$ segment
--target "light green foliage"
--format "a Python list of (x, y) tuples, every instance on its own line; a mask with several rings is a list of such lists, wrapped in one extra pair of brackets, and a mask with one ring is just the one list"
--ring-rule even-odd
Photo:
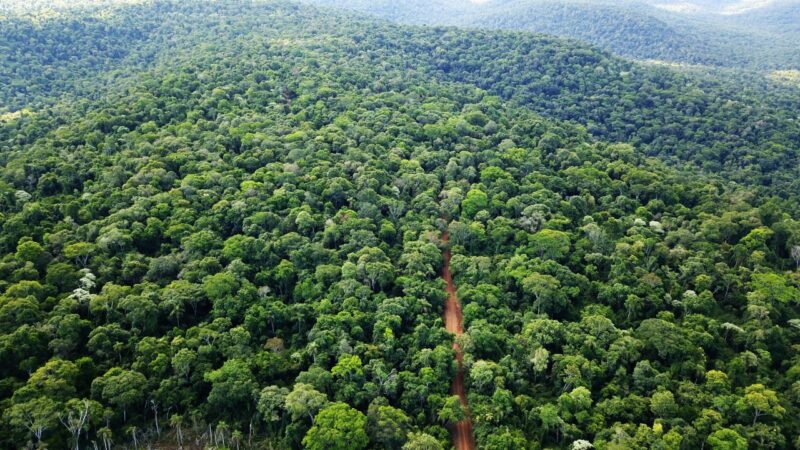
[(4, 418), (10, 425), (24, 430), (32, 435), (36, 440), (36, 442), (41, 442), (44, 433), (55, 428), (58, 424), (58, 405), (51, 399), (47, 397), (40, 397), (21, 403), (17, 403), (4, 412)]
[(207, 297), (213, 301), (217, 300), (221, 300), (229, 296), (233, 296), (236, 292), (238, 285), (237, 281), (234, 275), (229, 273), (219, 273), (205, 279), (203, 283), (203, 290)]
[(651, 401), (651, 410), (657, 417), (669, 419), (673, 417), (678, 411), (678, 406), (675, 401), (673, 393), (669, 391), (661, 391), (653, 394)]
[(754, 384), (746, 388), (743, 397), (737, 403), (737, 408), (743, 412), (752, 414), (753, 422), (754, 425), (761, 417), (765, 416), (774, 419), (781, 419), (785, 411), (778, 397), (776, 392), (767, 388), (761, 384)]
[(93, 381), (91, 386), (92, 392), (95, 396), (122, 410), (124, 419), (127, 419), (127, 411), (144, 400), (145, 394), (144, 390), (147, 382), (146, 378), (141, 373), (114, 367)]
[(39, 244), (33, 241), (27, 240), (28, 241), (23, 241), (18, 244), (15, 255), (17, 259), (34, 263), (39, 263), (45, 252), (44, 248)]
[(303, 445), (310, 450), (359, 450), (367, 447), (369, 440), (365, 431), (366, 417), (360, 412), (341, 402), (336, 402), (322, 409), (316, 417), (313, 425), (303, 439)]
[(530, 241), (531, 250), (533, 254), (545, 259), (560, 259), (566, 255), (570, 248), (570, 240), (568, 235), (563, 232), (555, 230), (545, 229), (531, 236)]
[(67, 258), (74, 259), (77, 264), (83, 267), (87, 265), (89, 259), (92, 255), (95, 249), (94, 245), (84, 242), (78, 242), (70, 245), (64, 248), (63, 255)]
[(257, 405), (257, 409), (267, 423), (279, 422), (281, 418), (281, 410), (285, 404), (286, 398), (289, 392), (286, 388), (282, 388), (275, 386), (267, 386), (260, 392)]
[(451, 395), (444, 398), (444, 401), (438, 413), (438, 419), (446, 424), (452, 424), (463, 420), (466, 416), (463, 406), (459, 397), (455, 395)]
[(708, 438), (707, 441), (711, 448), (715, 450), (743, 450), (748, 449), (747, 440), (733, 430), (727, 429), (720, 429), (711, 434)]
[(428, 434), (422, 433), (409, 433), (407, 442), (403, 445), (402, 450), (444, 450), (444, 446), (434, 437)]
[(752, 275), (751, 286), (753, 290), (749, 295), (750, 300), (762, 300), (770, 303), (777, 302), (785, 303), (792, 302), (800, 302), (800, 289), (790, 284), (785, 276), (775, 273), (757, 273)]
[(563, 421), (559, 414), (557, 406), (551, 404), (547, 404), (539, 408), (538, 413), (538, 418), (543, 429), (548, 432), (556, 430), (562, 426)]
[(561, 284), (559, 280), (553, 276), (534, 273), (527, 276), (522, 280), (521, 285), (523, 292), (533, 297), (533, 303), (537, 313), (541, 311), (543, 307), (545, 311), (556, 309), (565, 299), (564, 293), (561, 289)]
[(478, 189), (470, 189), (461, 204), (462, 212), (467, 218), (473, 218), (478, 212), (486, 209), (488, 205), (488, 197), (484, 192)]
[(14, 400), (19, 400), (28, 399), (41, 396), (45, 396), (51, 399), (63, 402), (75, 395), (76, 391), (75, 385), (80, 374), (79, 369), (74, 362), (60, 359), (51, 359), (31, 374), (26, 384), (17, 390), (14, 395)]
[(327, 398), (324, 394), (317, 391), (311, 385), (303, 383), (296, 383), (292, 391), (286, 395), (284, 403), (285, 408), (291, 415), (293, 420), (299, 420), (306, 416), (313, 422), (314, 415), (327, 403)]
[(336, 377), (340, 377), (349, 380), (359, 377), (363, 375), (361, 359), (356, 355), (344, 355), (339, 361), (331, 370), (331, 373)]

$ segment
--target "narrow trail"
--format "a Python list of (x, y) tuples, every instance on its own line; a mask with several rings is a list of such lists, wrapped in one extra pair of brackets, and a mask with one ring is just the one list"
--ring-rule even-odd
[[(447, 331), (460, 336), (463, 332), (462, 322), (463, 320), (461, 306), (458, 300), (450, 269), (451, 251), (448, 246), (443, 252), (444, 263), (442, 273), (442, 277), (446, 283), (448, 296), (444, 310), (444, 323)], [(458, 450), (475, 450), (476, 446), (473, 433), (472, 419), (467, 418), (450, 427), (454, 448)], [(456, 342), (452, 345), (456, 352), (458, 367), (457, 373), (451, 387), (451, 394), (458, 395), (464, 408), (468, 408), (466, 393), (464, 385), (463, 353)], [(449, 240), (448, 232), (444, 232), (441, 239), (446, 246)]]

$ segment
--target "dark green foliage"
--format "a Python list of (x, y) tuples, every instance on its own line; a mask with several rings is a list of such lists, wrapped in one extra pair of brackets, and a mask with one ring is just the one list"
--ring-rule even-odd
[[(788, 185), (796, 168), (754, 169), (765, 146), (782, 145), (781, 161), (792, 161), (794, 126), (769, 99), (752, 107), (773, 114), (760, 133), (747, 134), (756, 117), (725, 109), (724, 89), (695, 95), (707, 109), (694, 111), (683, 102), (688, 76), (646, 69), (558, 40), (518, 35), (404, 28), (278, 2), (156, 4), (121, 10), (115, 20), (158, 21), (161, 30), (141, 45), (164, 52), (148, 67), (141, 66), (114, 87), (96, 89), (93, 101), (62, 101), (10, 120), (0, 128), (0, 361), (0, 448), (43, 442), (50, 446), (168, 446), (198, 440), (207, 447), (446, 449), (448, 423), (471, 414), (480, 448), (568, 448), (590, 442), (597, 448), (791, 448), (798, 433), (800, 282), (793, 250), (800, 242), (795, 210), (758, 187), (691, 168), (678, 168), (624, 143), (610, 143), (593, 138), (629, 139), (659, 155), (670, 149), (701, 165), (709, 159), (694, 152), (719, 139), (740, 154), (718, 160), (726, 175), (775, 177)], [(470, 409), (464, 412), (449, 391), (456, 370), (452, 336), (444, 331), (441, 233), (449, 230), (453, 273), (465, 314), (463, 347)], [(546, 106), (553, 117), (618, 117), (591, 128), (539, 116)], [(637, 139), (638, 133), (660, 133), (672, 126), (682, 137), (666, 142)], [(584, 65), (599, 75), (578, 84)], [(536, 93), (535, 82), (547, 91), (562, 83), (564, 93)], [(674, 121), (649, 126), (660, 113)], [(606, 100), (591, 99), (590, 87)]]

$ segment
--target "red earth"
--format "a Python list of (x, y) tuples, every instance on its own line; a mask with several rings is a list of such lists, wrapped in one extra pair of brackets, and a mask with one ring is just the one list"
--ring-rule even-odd
[[(451, 251), (447, 246), (443, 253), (444, 265), (443, 263), (442, 277), (446, 283), (448, 296), (444, 310), (444, 319), (446, 330), (458, 336), (463, 333), (462, 324), (463, 320), (461, 306), (458, 300), (450, 269)], [(454, 424), (450, 427), (454, 448), (458, 450), (475, 450), (476, 446), (473, 433), (472, 421), (468, 418)], [(465, 409), (468, 407), (464, 383), (463, 353), (455, 342), (452, 346), (456, 352), (456, 357), (458, 364), (458, 370), (451, 387), (451, 394), (459, 396)], [(441, 238), (446, 247), (449, 240), (449, 236), (446, 231)]]

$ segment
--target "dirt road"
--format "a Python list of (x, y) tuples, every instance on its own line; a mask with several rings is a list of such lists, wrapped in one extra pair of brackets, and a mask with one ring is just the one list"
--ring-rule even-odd
[[(445, 304), (444, 313), (446, 331), (459, 335), (463, 333), (462, 322), (463, 318), (460, 304), (456, 295), (456, 288), (453, 282), (450, 267), (451, 252), (448, 247), (443, 253), (444, 262), (443, 266), (442, 277), (446, 281), (448, 297)], [(450, 427), (454, 448), (457, 450), (472, 450), (476, 449), (471, 419), (467, 418)], [(454, 342), (453, 347), (456, 352), (456, 357), (458, 364), (458, 371), (451, 387), (451, 393), (460, 397), (462, 405), (466, 408), (468, 407), (464, 383), (463, 354), (458, 345)], [(443, 243), (448, 244), (449, 236), (446, 231), (442, 236)]]

